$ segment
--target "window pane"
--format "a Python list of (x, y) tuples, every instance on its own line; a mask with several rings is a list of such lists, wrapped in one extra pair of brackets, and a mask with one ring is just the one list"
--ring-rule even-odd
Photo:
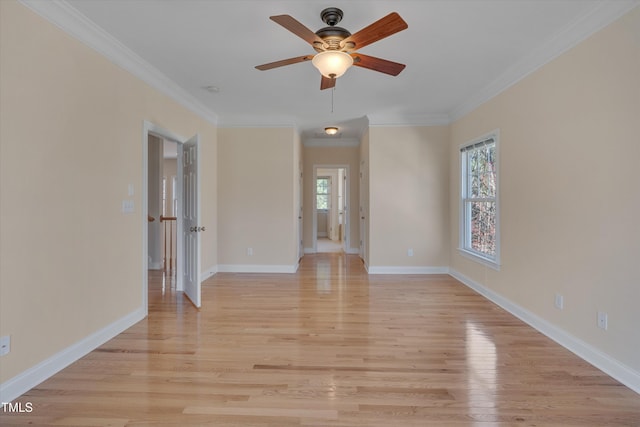
[(496, 196), (496, 181), (495, 158), (495, 144), (491, 144), (484, 146), (471, 149), (466, 152), (467, 158), (467, 166), (468, 192), (467, 197), (472, 198), (492, 198)]
[(471, 214), (470, 223), (470, 242), (467, 243), (469, 248), (487, 255), (491, 257), (495, 256), (496, 247), (495, 243), (496, 209), (496, 202), (469, 202)]
[(328, 196), (326, 195), (319, 195), (321, 194), (317, 195), (317, 209), (328, 209)]
[(327, 194), (328, 192), (328, 179), (324, 178), (318, 178), (317, 181), (317, 194)]

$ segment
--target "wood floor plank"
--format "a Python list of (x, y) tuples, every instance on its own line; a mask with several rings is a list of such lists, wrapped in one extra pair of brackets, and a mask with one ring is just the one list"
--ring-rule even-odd
[(1, 426), (194, 426), (263, 427), (314, 426), (318, 427), (457, 426), (640, 426), (640, 396), (447, 275), (368, 276), (357, 256), (338, 254), (305, 255), (296, 274), (216, 274), (202, 286), (202, 307), (199, 311), (156, 272), (150, 272), (148, 317), (16, 400), (33, 405), (31, 413), (0, 413)]

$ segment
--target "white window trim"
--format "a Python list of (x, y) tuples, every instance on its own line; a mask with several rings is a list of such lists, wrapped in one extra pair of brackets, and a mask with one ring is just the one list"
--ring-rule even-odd
[[(458, 226), (459, 235), (458, 250), (460, 254), (467, 258), (499, 271), (501, 266), (500, 257), (500, 240), (500, 179), (501, 173), (499, 141), (500, 137), (500, 130), (496, 129), (488, 133), (463, 144), (458, 147), (459, 157), (459, 170), (461, 181), (458, 189), (459, 193), (459, 228)], [(495, 140), (495, 148), (497, 169), (496, 184), (496, 229), (495, 233), (496, 249), (496, 254), (495, 258), (491, 258), (484, 256), (480, 253), (465, 248), (465, 232), (466, 228), (465, 219), (465, 206), (463, 200), (462, 187), (466, 181), (465, 172), (463, 165), (463, 149), (491, 138)]]

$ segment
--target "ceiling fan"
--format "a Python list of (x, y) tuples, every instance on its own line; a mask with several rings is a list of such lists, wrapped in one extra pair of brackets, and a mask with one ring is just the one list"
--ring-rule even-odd
[(395, 62), (355, 52), (361, 48), (408, 28), (407, 24), (397, 13), (393, 12), (353, 34), (343, 28), (336, 25), (342, 20), (343, 12), (338, 8), (333, 7), (324, 9), (321, 13), (321, 18), (328, 26), (314, 32), (289, 15), (279, 15), (273, 16), (269, 18), (309, 43), (318, 53), (314, 55), (306, 55), (255, 66), (259, 70), (267, 70), (288, 65), (309, 61), (322, 73), (321, 90), (335, 87), (336, 79), (342, 75), (352, 65), (396, 76), (405, 68), (405, 64)]

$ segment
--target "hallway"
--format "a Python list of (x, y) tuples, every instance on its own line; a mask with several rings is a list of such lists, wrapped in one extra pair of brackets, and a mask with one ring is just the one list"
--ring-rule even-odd
[(340, 253), (344, 252), (343, 246), (344, 242), (340, 241), (334, 241), (327, 238), (317, 238), (317, 253)]

